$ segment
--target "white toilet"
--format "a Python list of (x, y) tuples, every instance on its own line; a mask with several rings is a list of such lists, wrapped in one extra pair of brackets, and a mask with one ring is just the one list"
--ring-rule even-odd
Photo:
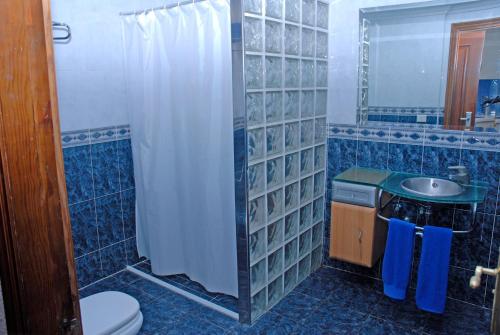
[(113, 291), (106, 291), (86, 297), (80, 300), (81, 315), (84, 335), (136, 335), (141, 328), (143, 321), (143, 316), (141, 312), (139, 303), (136, 299), (129, 295), (121, 292)]

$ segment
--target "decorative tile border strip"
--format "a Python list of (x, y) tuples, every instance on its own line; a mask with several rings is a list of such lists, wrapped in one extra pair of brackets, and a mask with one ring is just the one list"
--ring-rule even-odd
[(440, 116), (444, 115), (444, 107), (406, 107), (400, 106), (396, 107), (382, 106), (368, 106), (368, 114), (375, 114), (386, 115), (384, 114), (393, 115), (427, 115)]
[(422, 145), (479, 150), (483, 150), (500, 152), (500, 133), (492, 133), (435, 129), (419, 129), (404, 127), (379, 127), (359, 126), (335, 124), (330, 123), (328, 126), (328, 138), (335, 138), (368, 141), (385, 142), (418, 145)]
[(240, 129), (245, 128), (245, 117), (243, 116), (239, 117), (234, 117), (233, 122), (233, 130), (236, 130)]
[(63, 132), (61, 136), (62, 138), (62, 148), (72, 147), (91, 144), (107, 142), (130, 138), (130, 129), (129, 125), (121, 125), (119, 126), (114, 126), (91, 129), (78, 130), (78, 131)]

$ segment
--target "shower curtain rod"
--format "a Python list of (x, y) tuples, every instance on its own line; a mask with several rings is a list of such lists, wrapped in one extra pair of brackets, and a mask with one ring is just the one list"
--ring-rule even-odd
[(178, 2), (175, 4), (167, 5), (145, 9), (133, 11), (124, 12), (120, 12), (119, 15), (122, 16), (133, 15), (137, 15), (150, 12), (151, 11), (174, 8), (180, 6), (191, 4), (198, 2), (207, 1), (205, 0), (188, 0), (184, 1)]

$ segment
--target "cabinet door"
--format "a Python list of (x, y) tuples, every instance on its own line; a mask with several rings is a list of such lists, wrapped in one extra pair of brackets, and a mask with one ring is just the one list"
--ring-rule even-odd
[(330, 245), (330, 257), (360, 265), (371, 267), (374, 262), (374, 249), (376, 214), (376, 209), (372, 208), (352, 205), (348, 204), (332, 202), (332, 213)]

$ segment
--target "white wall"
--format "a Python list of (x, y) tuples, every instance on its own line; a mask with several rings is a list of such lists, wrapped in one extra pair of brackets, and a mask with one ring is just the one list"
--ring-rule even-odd
[(166, 5), (167, 0), (51, 0), (53, 20), (68, 23), (72, 30), (72, 40), (67, 44), (55, 44), (55, 54), (57, 85), (59, 101), (59, 107), (62, 131), (78, 130), (124, 124), (128, 123), (123, 67), (120, 12)]
[(500, 79), (500, 29), (496, 29), (488, 30), (486, 34), (485, 42), (482, 59), (482, 64), (480, 76), (481, 79)]
[[(359, 39), (359, 13), (360, 9), (375, 11), (376, 7), (389, 6), (424, 7), (428, 5), (439, 5), (455, 3), (461, 3), (455, 10), (447, 12), (442, 23), (442, 28), (439, 33), (444, 31), (443, 35), (449, 37), (451, 23), (500, 16), (499, 7), (495, 11), (477, 7), (484, 6), (500, 5), (498, 0), (404, 0), (339, 0), (331, 2), (330, 9), (330, 28), (329, 55), (330, 59), (329, 78), (328, 122), (351, 124), (356, 124), (356, 116), (358, 89)], [(436, 90), (436, 84), (427, 90), (434, 92), (439, 92), (439, 99), (436, 94), (432, 94), (433, 101), (441, 101), (440, 105), (444, 105), (444, 92), (446, 83), (447, 57), (449, 50), (449, 40), (445, 40), (439, 53), (447, 56), (435, 66), (424, 65), (427, 69), (443, 69), (435, 75), (440, 76), (440, 88)], [(404, 97), (397, 101), (397, 103), (404, 106), (406, 101), (412, 98)], [(421, 82), (425, 82), (424, 78), (430, 74), (422, 74)], [(409, 30), (410, 27), (402, 27), (401, 30)], [(418, 69), (418, 63), (413, 65)], [(434, 40), (433, 46), (437, 45)], [(395, 95), (394, 91), (390, 94)]]

